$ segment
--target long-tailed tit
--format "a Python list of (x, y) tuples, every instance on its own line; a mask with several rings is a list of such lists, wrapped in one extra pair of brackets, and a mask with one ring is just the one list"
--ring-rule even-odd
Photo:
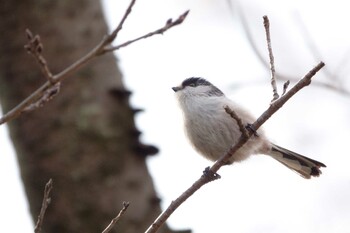
[[(192, 77), (184, 80), (180, 86), (171, 88), (176, 92), (176, 97), (183, 112), (185, 124), (185, 130), (189, 139), (196, 150), (205, 157), (210, 160), (215, 161), (228, 151), (230, 147), (239, 140), (241, 133), (237, 121), (225, 112), (224, 105), (235, 111), (244, 124), (254, 123), (255, 119), (248, 111), (226, 97), (222, 91), (203, 78)], [(314, 176), (319, 176), (321, 173), (320, 167), (327, 167), (322, 163), (317, 161), (288, 150), (276, 145), (268, 140), (263, 131), (259, 129), (256, 136), (254, 136), (231, 157), (228, 164), (246, 159), (249, 156), (253, 154), (265, 154), (275, 159), (287, 167), (297, 172), (303, 177), (308, 179)]]

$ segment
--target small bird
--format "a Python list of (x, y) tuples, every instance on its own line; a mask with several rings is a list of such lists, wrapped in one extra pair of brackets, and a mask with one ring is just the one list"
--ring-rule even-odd
[[(255, 119), (249, 112), (236, 103), (227, 98), (222, 91), (208, 81), (203, 78), (191, 77), (183, 81), (181, 85), (172, 88), (175, 92), (178, 102), (183, 113), (186, 133), (193, 146), (198, 152), (211, 161), (215, 161), (227, 152), (239, 139), (241, 135), (240, 129), (236, 121), (225, 111), (224, 106), (227, 106), (234, 111), (242, 121), (245, 126), (253, 123)], [(260, 129), (229, 159), (228, 164), (241, 161), (253, 154), (265, 154), (275, 159), (287, 167), (301, 175), (304, 178), (318, 177), (321, 173), (320, 167), (327, 167), (322, 163), (276, 145), (268, 140), (263, 131)]]

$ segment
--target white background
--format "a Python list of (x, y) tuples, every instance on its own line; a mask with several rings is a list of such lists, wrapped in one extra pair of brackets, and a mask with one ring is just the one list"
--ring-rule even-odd
[[(233, 2), (231, 11), (226, 0), (209, 1), (205, 0), (148, 0), (137, 2), (118, 39), (117, 44), (163, 26), (168, 18), (175, 18), (188, 9), (192, 10), (185, 22), (160, 36), (153, 37), (122, 49), (117, 53), (124, 76), (125, 85), (134, 93), (131, 100), (133, 106), (147, 109), (136, 118), (144, 142), (157, 145), (161, 151), (159, 155), (149, 159), (148, 164), (164, 208), (187, 188), (200, 176), (203, 169), (212, 164), (196, 154), (185, 138), (182, 126), (182, 117), (174, 98), (171, 87), (179, 84), (183, 79), (193, 76), (201, 76), (212, 82), (231, 98), (245, 106), (258, 117), (267, 107), (272, 96), (268, 71), (260, 63), (248, 42), (237, 14), (238, 2)], [(244, 162), (223, 168), (219, 172), (223, 178), (202, 188), (170, 217), (169, 224), (176, 229), (190, 228), (196, 232), (245, 233), (268, 232), (350, 232), (350, 189), (349, 154), (347, 147), (350, 137), (350, 97), (313, 84), (298, 94), (267, 122), (264, 127), (272, 141), (282, 146), (321, 161), (327, 165), (321, 177), (305, 180), (268, 157), (257, 155)], [(300, 78), (322, 59), (326, 64), (329, 75), (324, 71), (317, 75), (313, 80), (340, 83), (350, 91), (348, 75), (349, 45), (350, 38), (348, 24), (350, 20), (347, 1), (265, 1), (249, 0), (240, 3), (257, 46), (268, 63), (268, 57), (262, 20), (262, 16), (266, 14), (270, 18), (273, 47), (277, 71), (291, 77)], [(0, 209), (1, 228), (3, 232), (33, 232), (33, 226), (30, 219), (15, 160), (4, 126), (0, 126), (1, 153), (0, 158), (0, 180), (1, 188)], [(129, 2), (125, 0), (104, 0), (107, 18), (112, 28), (117, 25)], [(305, 38), (310, 38), (317, 51), (312, 51)]]

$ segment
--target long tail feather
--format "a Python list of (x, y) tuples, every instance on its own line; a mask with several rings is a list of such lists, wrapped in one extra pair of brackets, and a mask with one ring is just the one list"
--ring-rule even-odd
[(313, 176), (317, 177), (322, 173), (320, 169), (322, 167), (326, 167), (326, 165), (318, 161), (309, 158), (288, 150), (279, 146), (272, 144), (271, 154), (268, 154), (279, 162), (296, 172), (306, 179), (309, 179)]

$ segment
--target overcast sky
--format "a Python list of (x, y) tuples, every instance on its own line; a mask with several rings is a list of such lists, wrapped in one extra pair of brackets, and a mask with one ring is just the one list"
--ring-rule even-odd
[[(226, 0), (146, 0), (137, 2), (117, 41), (122, 42), (163, 26), (168, 18), (175, 18), (188, 9), (192, 10), (184, 24), (171, 29), (162, 36), (153, 37), (120, 50), (117, 54), (124, 77), (126, 87), (134, 93), (131, 102), (134, 107), (146, 109), (144, 113), (138, 115), (137, 124), (143, 133), (142, 140), (158, 146), (161, 150), (158, 156), (149, 159), (148, 163), (164, 208), (187, 188), (201, 175), (204, 168), (212, 164), (198, 155), (190, 146), (183, 133), (182, 118), (171, 87), (179, 84), (183, 79), (193, 76), (201, 76), (215, 84), (229, 97), (247, 107), (257, 117), (267, 108), (272, 96), (268, 72), (259, 60), (249, 44), (238, 16), (238, 9), (242, 9), (257, 47), (268, 63), (268, 59), (262, 17), (267, 14), (270, 18), (272, 42), (277, 71), (293, 79), (301, 77), (321, 60), (327, 64), (327, 71), (316, 75), (314, 81), (339, 83), (350, 91), (350, 83), (348, 78), (350, 53), (348, 25), (350, 21), (348, 1), (241, 1), (239, 6), (233, 1), (231, 11)], [(244, 162), (223, 168), (219, 172), (223, 179), (210, 183), (201, 189), (170, 217), (169, 222), (174, 229), (191, 228), (196, 233), (218, 232), (222, 233), (237, 232), (243, 233), (278, 232), (350, 232), (350, 174), (348, 166), (350, 159), (347, 147), (350, 137), (350, 97), (313, 84), (298, 94), (263, 126), (272, 142), (327, 164), (321, 177), (309, 180), (305, 180), (280, 164), (263, 155), (254, 156)], [(2, 187), (0, 205), (3, 232), (14, 232), (13, 226), (23, 226), (18, 232), (32, 232), (32, 227), (19, 178), (15, 159), (9, 143), (5, 141), (5, 127), (1, 126), (0, 180)], [(124, 0), (105, 0), (107, 18), (111, 27), (116, 26), (130, 1)]]

